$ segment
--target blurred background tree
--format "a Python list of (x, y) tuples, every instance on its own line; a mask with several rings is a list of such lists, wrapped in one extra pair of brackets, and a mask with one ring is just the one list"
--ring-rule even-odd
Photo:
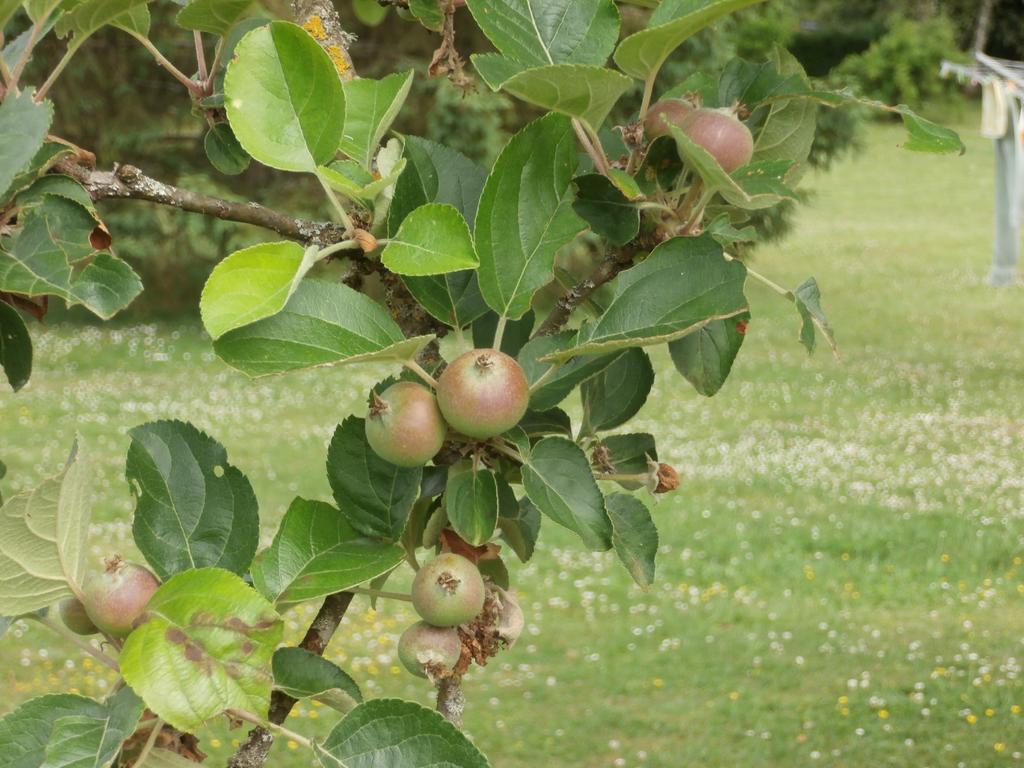
[[(905, 102), (943, 112), (962, 98), (957, 85), (937, 78), (940, 59), (961, 57), (974, 41), (982, 4), (975, 0), (774, 0), (730, 18), (690, 40), (663, 69), (657, 90), (665, 90), (699, 69), (720, 67), (735, 55), (758, 62), (779, 44), (790, 49), (811, 76), (892, 103)], [(210, 166), (203, 149), (206, 122), (191, 113), (181, 89), (129, 36), (109, 30), (97, 36), (63, 76), (52, 95), (61, 106), (55, 132), (96, 153), (101, 167), (128, 162), (163, 180), (224, 197), (255, 199), (304, 217), (327, 218), (319, 193), (293, 176), (283, 185), (273, 170), (254, 164), (240, 176), (225, 176)], [(123, 316), (127, 320), (196, 314), (201, 285), (220, 256), (265, 236), (241, 225), (130, 202), (105, 205), (104, 214), (118, 238), (115, 247), (157, 291), (146, 291)], [(449, 145), (488, 165), (509, 135), (535, 116), (529, 109), (481, 86), (467, 91), (418, 71), (408, 104), (395, 127), (398, 132), (422, 135)], [(336, 0), (343, 22), (360, 39), (353, 50), (361, 74), (370, 77), (421, 63), (437, 47), (438, 37), (415, 23), (403, 23), (374, 0)], [(853, 110), (821, 110), (810, 165), (821, 168), (858, 146), (857, 123), (865, 118)], [(992, 0), (986, 52), (1005, 58), (1024, 58), (1024, 4), (1016, 0)], [(172, 0), (152, 3), (153, 37), (165, 55), (187, 72), (195, 65), (192, 41), (172, 31), (171, 19), (180, 7)], [(464, 9), (456, 14), (457, 46), (463, 50), (483, 50), (489, 46)], [(760, 214), (755, 223), (769, 239), (787, 232), (791, 209), (783, 206)], [(49, 70), (60, 55), (60, 46), (52, 43), (34, 58), (35, 75)], [(620, 6), (625, 31), (641, 27), (648, 11), (626, 4)], [(616, 117), (625, 124), (637, 110), (640, 91), (621, 99)], [(122, 85), (109, 90), (98, 72), (127, 72)], [(264, 3), (273, 12), (281, 0)]]

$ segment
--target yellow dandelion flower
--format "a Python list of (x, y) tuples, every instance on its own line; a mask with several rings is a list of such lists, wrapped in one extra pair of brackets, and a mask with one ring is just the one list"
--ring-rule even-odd
[(1013, 564), (1017, 566), (1024, 564), (1024, 560), (1019, 556), (1017, 556), (1013, 558)]
[(652, 679), (652, 685), (656, 688), (662, 688), (665, 684), (663, 678), (657, 677)]
[(299, 746), (297, 742), (293, 740), (289, 740), (287, 743), (287, 747), (291, 750), (296, 750)]
[(1010, 709), (1012, 714), (1019, 714), (1021, 711), (1021, 706), (1016, 704), (1013, 704)]
[(846, 552), (842, 553), (841, 558), (844, 561), (849, 561), (850, 557), (849, 553)]
[(740, 696), (739, 692), (735, 691), (733, 691), (728, 694), (730, 700), (734, 701), (738, 700)]
[(949, 563), (951, 558), (950, 558), (949, 554), (945, 553), (942, 553), (940, 557), (941, 562), (945, 563)]
[(842, 707), (840, 710), (840, 714), (844, 717), (848, 717), (850, 713), (850, 709), (847, 707)]
[(401, 674), (401, 668), (396, 665), (393, 665), (388, 669), (391, 674), (396, 676)]
[(987, 708), (984, 712), (987, 718), (988, 717), (993, 717), (995, 714), (995, 710), (991, 708)]
[(996, 742), (993, 746), (994, 750), (998, 752), (1003, 752), (1006, 748), (1006, 744), (1002, 742)]
[(890, 714), (888, 710), (886, 709), (881, 709), (878, 713), (879, 718), (884, 719), (885, 719), (889, 718)]
[(970, 725), (974, 725), (978, 721), (978, 717), (974, 714), (970, 714), (965, 717), (967, 723)]
[(845, 705), (849, 703), (849, 698), (845, 695), (841, 695), (838, 699), (838, 703), (842, 705)]
[(221, 741), (218, 739), (211, 739), (210, 743), (211, 747), (215, 748), (219, 748), (221, 745)]

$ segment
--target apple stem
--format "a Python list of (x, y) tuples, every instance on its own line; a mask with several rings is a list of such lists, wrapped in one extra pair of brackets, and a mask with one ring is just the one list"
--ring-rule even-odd
[(404, 367), (415, 373), (433, 388), (437, 388), (438, 384), (437, 380), (429, 373), (420, 366), (415, 360), (410, 359), (403, 362)]

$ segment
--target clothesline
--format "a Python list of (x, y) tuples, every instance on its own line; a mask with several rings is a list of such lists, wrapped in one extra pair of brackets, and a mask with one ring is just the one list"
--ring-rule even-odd
[(977, 63), (970, 66), (947, 60), (942, 61), (940, 72), (940, 76), (944, 78), (954, 75), (963, 81), (968, 81), (974, 84), (983, 85), (994, 80), (1000, 80), (1018, 95), (1024, 96), (1024, 62), (1003, 59), (992, 57), (980, 52), (975, 52), (975, 58)]

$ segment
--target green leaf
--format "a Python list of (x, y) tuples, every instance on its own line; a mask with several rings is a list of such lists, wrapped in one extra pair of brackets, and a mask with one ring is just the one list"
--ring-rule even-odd
[(19, 312), (8, 304), (0, 301), (0, 364), (10, 385), (15, 392), (21, 389), (28, 381), (31, 373), (33, 353), (31, 339), (27, 328)]
[(656, 74), (670, 54), (691, 36), (724, 16), (762, 1), (758, 0), (664, 0), (651, 16), (647, 28), (628, 36), (619, 43), (614, 55), (615, 63), (626, 73), (639, 79), (646, 79)]
[(295, 699), (312, 698), (340, 711), (347, 712), (364, 699), (355, 681), (335, 664), (300, 647), (279, 648), (274, 654), (272, 664), (275, 687)]
[(0, 509), (0, 615), (15, 616), (48, 606), (65, 597), (80, 594), (85, 572), (86, 545), (90, 518), (88, 485), (91, 472), (80, 455), (77, 439), (62, 472), (45, 480), (34, 489), (10, 498)]
[(225, 105), (231, 126), (241, 146), (254, 158), (265, 165), (282, 170), (315, 172), (317, 166), (325, 164), (334, 156), (341, 138), (345, 108), (345, 97), (336, 69), (327, 54), (303, 28), (287, 22), (275, 21), (248, 32), (236, 47), (225, 78)]
[(655, 139), (648, 147), (647, 152), (635, 176), (637, 185), (644, 195), (651, 195), (660, 191), (669, 192), (675, 188), (678, 179), (683, 169), (682, 163), (674, 140), (668, 136), (663, 136)]
[(502, 537), (521, 561), (525, 563), (532, 557), (539, 534), (541, 522), (541, 515), (538, 509), (527, 497), (522, 497), (513, 510), (515, 514), (506, 516), (504, 513), (498, 520), (498, 526), (502, 533)]
[(27, 89), (18, 94), (8, 94), (0, 104), (0, 199), (4, 199), (17, 175), (30, 166), (38, 151), (42, 148), (53, 117), (53, 104), (48, 101), (35, 103), (32, 89)]
[(500, 154), (484, 187), (476, 217), (475, 230), (481, 292), (490, 307), (500, 314), (512, 318), (519, 318), (528, 311), (534, 293), (551, 279), (555, 252), (575, 237), (586, 226), (572, 210), (569, 187), (577, 162), (575, 140), (569, 120), (561, 115), (549, 115), (529, 124), (513, 137)]
[[(900, 114), (908, 134), (908, 139), (902, 146), (907, 150), (931, 153), (939, 153), (946, 154), (955, 153), (961, 155), (966, 151), (966, 147), (956, 132), (919, 116), (907, 106), (902, 104), (889, 109)], [(877, 106), (871, 102), (863, 102), (871, 106)]]
[(621, 493), (614, 493), (605, 498), (606, 506), (613, 528), (612, 542), (616, 553), (637, 584), (644, 588), (651, 587), (655, 578), (655, 560), (659, 544), (658, 533), (647, 507), (641, 500), (633, 496)]
[[(471, 57), (492, 90), (503, 90), (522, 100), (551, 112), (556, 112), (581, 120), (595, 130), (601, 126), (617, 101), (634, 84), (630, 78), (602, 66), (571, 64), (554, 64), (536, 67), (517, 72), (518, 66), (499, 65), (491, 56)], [(478, 65), (478, 58), (484, 58)]]
[(379, 80), (367, 78), (355, 78), (343, 83), (345, 106), (344, 126), (339, 147), (344, 154), (361, 164), (364, 168), (369, 169), (381, 140), (398, 114), (409, 92), (414, 73), (410, 70), (404, 73), (395, 73)]
[(735, 317), (712, 321), (697, 331), (674, 341), (669, 344), (669, 350), (675, 367), (694, 387), (702, 395), (709, 397), (717, 393), (727, 378), (744, 339), (750, 313), (743, 313)]
[(283, 622), (270, 604), (236, 575), (217, 568), (203, 568), (180, 573), (162, 585), (148, 602), (147, 620), (128, 636), (119, 659), (123, 677), (152, 711), (179, 731), (192, 731), (230, 707), (264, 714), (268, 710), (272, 683), (271, 658), (283, 635)]
[(436, 32), (441, 30), (443, 22), (444, 15), (440, 7), (439, 0), (409, 0), (409, 10), (418, 21), (426, 28)]
[(305, 249), (293, 242), (282, 241), (256, 245), (235, 252), (218, 263), (205, 284), (200, 301), (200, 310), (204, 326), (212, 339), (216, 340), (229, 331), (277, 314), (284, 308), (305, 275), (320, 257), (316, 246)]
[(250, 483), (244, 474), (228, 462), (227, 452), (222, 445), (186, 421), (155, 421), (129, 429), (131, 440), (127, 455), (125, 474), (136, 500), (133, 527), (134, 542), (162, 581), (187, 569), (214, 566), (242, 575), (246, 573), (258, 545), (259, 533), (258, 503)]
[(119, 15), (109, 23), (115, 27), (131, 34), (135, 34), (145, 36), (149, 35), (151, 24), (151, 16), (147, 4), (140, 4)]
[(214, 351), (229, 365), (253, 377), (320, 366), (367, 361), (399, 361), (411, 358), (433, 338), (425, 336), (406, 339), (397, 325), (382, 307), (366, 296), (340, 283), (307, 279), (302, 281), (282, 311), (273, 316), (228, 332), (214, 342)]
[(237, 175), (243, 172), (249, 167), (251, 158), (240, 145), (228, 123), (217, 123), (208, 130), (204, 139), (204, 149), (209, 160), (216, 170), (226, 175)]
[(796, 200), (795, 194), (782, 181), (793, 164), (787, 160), (750, 163), (738, 169), (730, 176), (706, 150), (692, 141), (677, 126), (669, 125), (681, 158), (702, 178), (708, 192), (718, 192), (732, 205), (747, 210), (771, 207), (784, 200)]
[(403, 281), (411, 294), (433, 317), (454, 328), (464, 328), (489, 310), (481, 294), (475, 270), (465, 270), (446, 274), (423, 277), (404, 277)]
[(594, 431), (609, 430), (627, 422), (635, 416), (646, 401), (654, 382), (655, 374), (649, 356), (640, 348), (631, 348), (615, 359), (613, 363), (582, 385), (581, 392), (585, 416), (583, 421)]
[(536, 436), (550, 434), (559, 434), (572, 438), (572, 431), (571, 420), (566, 412), (558, 408), (552, 408), (542, 411), (528, 410), (518, 426), (524, 430), (528, 436)]
[(468, 226), (460, 211), (447, 204), (431, 203), (417, 208), (404, 219), (400, 228), (383, 250), (381, 260), (388, 269), (396, 274), (420, 276), (441, 274), (468, 269), (474, 269), (479, 265)]
[(728, 247), (738, 243), (747, 243), (757, 241), (760, 235), (754, 227), (749, 225), (738, 228), (731, 222), (728, 213), (722, 213), (705, 226), (705, 232), (709, 233), (722, 247)]
[(366, 582), (392, 569), (404, 559), (404, 552), (400, 547), (368, 539), (354, 529), (343, 514), (328, 503), (296, 498), (289, 507), (269, 549), (260, 553), (253, 564), (252, 574), (255, 587), (268, 599), (282, 606), (323, 597)]
[(0, 31), (15, 14), (21, 6), (21, 0), (0, 0)]
[(486, 171), (479, 165), (455, 150), (419, 137), (411, 136), (405, 140), (405, 156), (408, 162), (396, 184), (393, 200), (387, 212), (387, 231), (391, 236), (397, 232), (405, 217), (414, 210), (427, 203), (444, 203), (455, 207), (464, 217), (467, 222), (475, 218), (479, 201), (487, 176)]
[(197, 30), (220, 36), (226, 35), (251, 4), (253, 0), (193, 0), (177, 14), (176, 21), (178, 25), (187, 29)]
[[(755, 140), (753, 161), (778, 160), (787, 160), (803, 164), (807, 158), (814, 140), (817, 123), (816, 114), (818, 105), (808, 100), (797, 99), (772, 103), (763, 125)], [(797, 80), (802, 86), (810, 87), (801, 65), (787, 50), (775, 49), (771, 62), (781, 74)]]
[(603, 65), (614, 48), (619, 32), (619, 16), (612, 0), (546, 0), (542, 3), (535, 0), (468, 0), (469, 9), (480, 28), (497, 49), (513, 60), (528, 65), (568, 63)]
[[(526, 312), (521, 318), (507, 322), (502, 338), (500, 350), (506, 354), (514, 357), (518, 355), (523, 347), (529, 340), (535, 324), (536, 316), (532, 309)], [(495, 312), (487, 311), (484, 315), (475, 321), (472, 326), (472, 336), (474, 347), (479, 348), (491, 348), (495, 337), (499, 318)]]
[(816, 345), (815, 327), (823, 334), (834, 354), (838, 356), (838, 350), (833, 330), (828, 321), (821, 306), (821, 297), (820, 290), (815, 279), (811, 276), (793, 292), (793, 298), (802, 321), (799, 337), (800, 342), (811, 354), (814, 350)]
[(609, 178), (601, 174), (587, 174), (573, 179), (576, 190), (576, 199), (573, 205), (574, 211), (589, 224), (592, 231), (607, 238), (612, 246), (623, 246), (638, 235), (640, 221), (639, 210), (636, 205), (626, 198)]
[(395, 699), (373, 699), (358, 706), (342, 718), (322, 744), (314, 744), (314, 751), (324, 768), (379, 768), (384, 765), (399, 768), (488, 768), (487, 760), (465, 735), (438, 713), (414, 702)]
[[(94, 213), (74, 200), (59, 194), (46, 194), (36, 203), (23, 210), (20, 230), (7, 237), (0, 237), (0, 290), (30, 296), (52, 295), (62, 298), (70, 305), (81, 304), (101, 318), (108, 319), (130, 303), (142, 290), (141, 281), (128, 264), (106, 252), (100, 252), (83, 268), (76, 268), (76, 264), (95, 252), (90, 239), (98, 223)], [(37, 183), (50, 180), (40, 179)]]
[(335, 430), (328, 450), (327, 465), (328, 478), (336, 500), (344, 516), (355, 529), (368, 536), (395, 542), (400, 538), (411, 509), (419, 494), (422, 468), (401, 468), (377, 456), (366, 441), (364, 420), (350, 415)]
[(74, 36), (70, 46), (77, 48), (91, 35), (104, 26), (113, 22), (123, 15), (127, 14), (137, 7), (146, 5), (150, 0), (85, 0), (74, 5), (73, 9), (67, 11), (59, 17), (56, 26), (57, 35), (64, 38), (70, 31)]
[(594, 479), (587, 457), (575, 443), (560, 437), (547, 437), (537, 443), (522, 468), (523, 484), (530, 499), (541, 512), (559, 524), (577, 533), (587, 547), (595, 551), (604, 551), (611, 547), (612, 527), (605, 509), (603, 497)]
[(485, 469), (475, 471), (471, 470), (452, 475), (450, 472), (445, 495), (445, 503), (449, 522), (457, 534), (473, 546), (479, 546), (487, 542), (493, 533), (497, 522), (498, 512), (498, 486), (494, 473)]
[[(72, 150), (64, 144), (48, 141), (36, 152), (32, 159), (14, 178), (10, 183), (6, 197), (8, 199), (37, 182), (52, 168), (55, 163), (64, 157), (73, 154)], [(6, 202), (4, 195), (0, 195), (0, 203)]]
[[(531, 387), (530, 407), (537, 411), (543, 411), (554, 407), (567, 397), (578, 385), (599, 373), (616, 359), (617, 355), (585, 356), (575, 358), (562, 365), (544, 361), (544, 357), (573, 345), (576, 333), (572, 331), (563, 331), (556, 334), (539, 336), (529, 341), (519, 352), (517, 357)], [(552, 366), (556, 371), (550, 373)], [(545, 377), (544, 382), (536, 386)]]
[(362, 23), (372, 27), (376, 27), (387, 17), (388, 11), (388, 7), (379, 5), (375, 0), (353, 0), (353, 11), (357, 19)]
[(149, 754), (145, 763), (145, 768), (195, 768), (196, 763), (168, 749), (158, 748), (154, 748)]
[[(615, 482), (627, 490), (637, 490), (646, 487), (652, 494), (657, 485), (657, 452), (654, 437), (647, 433), (605, 436), (595, 450), (593, 456), (593, 463), (602, 480), (604, 473), (614, 473), (620, 476)], [(640, 477), (627, 479), (621, 476), (639, 476)]]
[(0, 751), (4, 756), (5, 768), (106, 768), (116, 758), (123, 743), (135, 730), (143, 712), (143, 702), (126, 686), (102, 703), (75, 694), (53, 694), (32, 699), (0, 719)]
[(697, 237), (677, 237), (662, 243), (641, 263), (620, 274), (616, 281), (614, 297), (603, 315), (596, 321), (581, 328), (574, 347), (547, 355), (548, 360), (563, 360), (579, 354), (605, 353), (632, 346), (643, 346), (671, 341), (694, 331), (713, 320), (735, 316), (749, 309), (743, 291), (747, 269), (738, 261), (726, 261), (720, 246), (707, 234)]

